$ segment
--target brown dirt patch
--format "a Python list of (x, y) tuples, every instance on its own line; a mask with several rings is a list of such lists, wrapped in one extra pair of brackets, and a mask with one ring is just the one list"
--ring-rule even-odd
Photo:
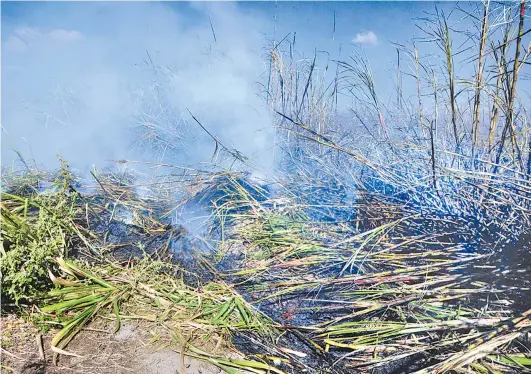
[(172, 343), (172, 332), (163, 326), (148, 322), (127, 321), (123, 323), (119, 331), (113, 334), (113, 321), (95, 321), (82, 330), (67, 347), (67, 351), (78, 356), (60, 356), (57, 367), (53, 365), (50, 343), (55, 331), (51, 331), (43, 335), (44, 361), (40, 357), (37, 337), (40, 331), (17, 316), (10, 315), (0, 317), (0, 324), (2, 336), (1, 345), (1, 373), (32, 374), (170, 374), (220, 374), (221, 370), (207, 363), (181, 355), (177, 346)]

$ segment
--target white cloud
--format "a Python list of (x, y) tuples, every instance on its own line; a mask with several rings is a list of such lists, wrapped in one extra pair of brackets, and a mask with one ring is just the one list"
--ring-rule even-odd
[(15, 29), (14, 33), (18, 35), (19, 37), (27, 39), (33, 39), (37, 38), (41, 36), (41, 34), (37, 29), (29, 27), (19, 27)]
[(365, 45), (376, 45), (378, 41), (378, 38), (376, 34), (372, 31), (365, 31), (363, 32), (357, 33), (355, 37), (351, 42), (354, 44)]
[(71, 41), (78, 40), (82, 38), (82, 34), (77, 31), (73, 30), (56, 29), (48, 33), (50, 37), (56, 40), (63, 41)]
[(10, 36), (6, 41), (4, 44), (4, 48), (8, 51), (18, 52), (22, 52), (26, 50), (27, 46), (25, 42), (20, 38), (16, 36)]
[(55, 29), (47, 33), (43, 33), (39, 29), (30, 27), (18, 27), (13, 32), (5, 41), (4, 46), (7, 52), (24, 52), (36, 45), (42, 45), (48, 43), (63, 43), (76, 41), (82, 39), (83, 35), (79, 32), (75, 30)]

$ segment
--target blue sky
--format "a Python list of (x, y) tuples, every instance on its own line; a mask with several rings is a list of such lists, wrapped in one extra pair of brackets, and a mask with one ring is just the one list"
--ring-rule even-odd
[[(413, 20), (434, 9), (433, 2), (267, 2), (216, 3), (212, 2), (135, 3), (71, 2), (49, 3), (14, 2), (2, 4), (2, 164), (6, 165), (13, 161), (13, 147), (47, 165), (54, 165), (57, 152), (81, 167), (104, 163), (107, 159), (140, 157), (131, 151), (131, 126), (147, 117), (186, 123), (187, 107), (198, 115), (212, 131), (238, 149), (266, 163), (271, 161), (271, 120), (256, 93), (258, 81), (267, 67), (264, 55), (266, 44), (276, 33), (276, 40), (297, 32), (297, 48), (301, 56), (312, 57), (314, 49), (330, 52), (332, 58), (346, 59), (355, 48), (362, 49), (369, 60), (382, 97), (390, 96), (394, 90), (396, 52), (392, 42), (404, 43), (420, 33)], [(211, 154), (212, 148), (195, 139), (199, 150), (186, 153), (187, 161), (201, 161)], [(155, 77), (163, 82), (155, 84), (153, 71), (147, 64), (147, 52), (165, 75)], [(156, 105), (171, 108), (171, 113), (155, 113)], [(440, 9), (450, 9), (454, 3), (439, 3)], [(435, 48), (426, 46), (423, 52), (432, 53)], [(334, 13), (337, 30), (333, 34)], [(214, 42), (210, 21), (216, 36)]]

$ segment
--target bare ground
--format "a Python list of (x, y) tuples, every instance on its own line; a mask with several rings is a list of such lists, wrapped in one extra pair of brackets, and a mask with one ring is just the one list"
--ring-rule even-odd
[(39, 330), (14, 315), (0, 317), (1, 337), (1, 373), (30, 374), (158, 374), (218, 374), (223, 372), (213, 365), (181, 355), (178, 348), (171, 345), (167, 329), (149, 322), (124, 322), (119, 331), (113, 335), (113, 326), (112, 322), (98, 321), (94, 322), (80, 332), (68, 346), (66, 351), (77, 356), (60, 356), (57, 366), (53, 366), (50, 342), (55, 331), (50, 331), (42, 336), (43, 360), (38, 343)]

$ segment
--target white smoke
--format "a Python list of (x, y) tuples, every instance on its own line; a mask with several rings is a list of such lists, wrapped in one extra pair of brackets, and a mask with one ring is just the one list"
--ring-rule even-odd
[[(2, 19), (2, 165), (10, 164), (14, 157), (13, 148), (47, 166), (56, 167), (58, 153), (78, 168), (87, 168), (93, 164), (102, 165), (107, 160), (145, 157), (168, 162), (197, 162), (210, 160), (216, 144), (192, 119), (187, 109), (215, 136), (228, 148), (235, 148), (266, 168), (272, 165), (272, 121), (258, 93), (260, 74), (265, 70), (261, 53), (265, 41), (260, 31), (270, 27), (266, 20), (243, 13), (235, 4), (197, 3), (186, 4), (122, 3), (95, 3), (77, 3), (39, 4), (33, 9), (14, 18)], [(148, 142), (134, 144), (140, 135), (164, 138), (167, 144), (152, 143), (156, 153), (146, 152)]]

